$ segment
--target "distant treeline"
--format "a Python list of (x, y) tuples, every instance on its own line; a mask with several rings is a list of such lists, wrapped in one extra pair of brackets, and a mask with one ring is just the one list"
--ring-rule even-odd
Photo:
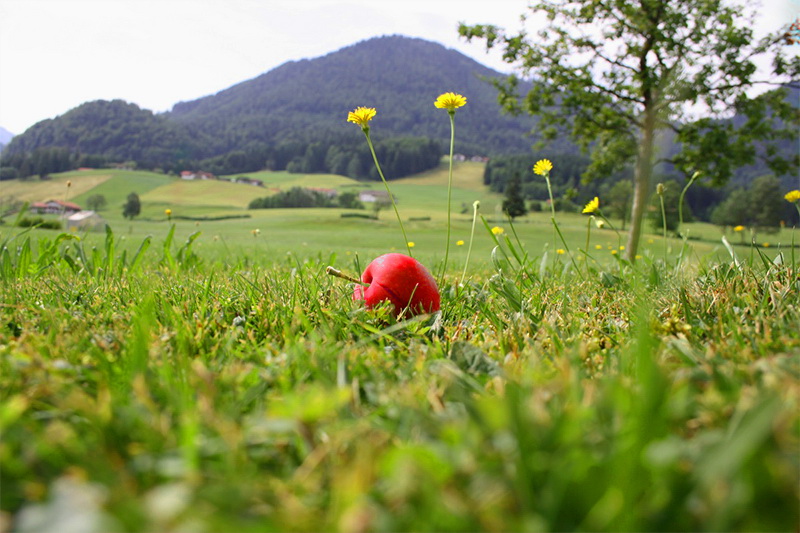
[[(557, 210), (578, 211), (595, 196), (600, 197), (602, 213), (624, 220), (629, 211), (632, 198), (631, 168), (587, 183), (581, 179), (589, 163), (589, 157), (581, 154), (548, 152), (541, 155), (500, 156), (491, 159), (484, 169), (484, 183), (493, 191), (504, 194), (509, 183), (518, 176), (521, 183), (521, 194), (525, 201), (532, 202), (531, 209), (539, 210), (541, 201), (547, 201), (549, 196), (545, 179), (533, 173), (532, 168), (536, 161), (543, 158), (551, 159), (554, 169), (550, 176), (553, 195)], [(740, 225), (767, 228), (780, 226), (781, 222), (790, 226), (800, 223), (796, 209), (782, 197), (789, 190), (797, 187), (797, 179), (787, 176), (780, 179), (766, 171), (751, 181), (732, 181), (724, 187), (715, 187), (700, 180), (687, 189), (685, 197), (684, 214), (687, 221), (691, 218), (724, 226)], [(665, 184), (670, 195), (670, 209), (677, 211), (678, 198), (686, 182), (685, 177), (678, 175), (670, 165), (663, 164), (656, 167), (654, 184), (661, 182)]]
[[(286, 170), (293, 173), (328, 173), (341, 175), (360, 180), (380, 180), (371, 153), (362, 134), (358, 131), (358, 136), (344, 138), (340, 135), (329, 135), (310, 141), (296, 140), (284, 141), (274, 146), (266, 145), (256, 146), (248, 150), (237, 150), (218, 157), (202, 160), (198, 164), (203, 170), (218, 174), (229, 174), (247, 172), (253, 169)], [(381, 139), (375, 143), (375, 150), (386, 179), (391, 180), (435, 168), (440, 162), (444, 151), (438, 142), (424, 138), (406, 138)]]
[[(185, 129), (161, 116), (121, 101), (91, 102), (73, 110), (58, 119), (40, 122), (20, 136), (14, 138), (4, 151), (0, 160), (0, 180), (41, 176), (86, 167), (97, 168), (120, 166), (176, 173), (185, 170), (202, 170), (220, 175), (240, 173), (266, 169), (303, 173), (334, 173), (362, 180), (375, 180), (379, 178), (362, 132), (356, 127), (343, 131), (318, 129), (311, 132), (290, 131), (278, 141), (256, 141), (243, 123), (239, 147), (220, 155), (208, 157), (209, 148), (202, 146), (208, 135), (189, 136)], [(375, 148), (387, 179), (402, 177), (437, 167), (444, 152), (439, 143), (428, 138), (416, 137), (375, 137)]]
[(253, 199), (247, 208), (252, 209), (293, 208), (307, 208), (318, 207), (327, 208), (364, 209), (363, 204), (359, 201), (357, 193), (349, 191), (333, 196), (317, 190), (299, 187), (293, 187), (288, 190), (279, 192), (271, 196)]

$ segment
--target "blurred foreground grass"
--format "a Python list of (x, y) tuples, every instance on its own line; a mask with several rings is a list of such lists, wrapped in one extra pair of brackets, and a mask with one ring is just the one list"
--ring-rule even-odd
[(215, 256), (189, 238), (146, 239), (123, 246), (111, 232), (93, 248), (67, 235), (26, 243), (24, 236), (7, 239), (0, 255), (0, 467), (2, 526), (20, 531), (436, 531), (581, 530), (604, 531), (795, 530), (799, 521), (800, 281), (794, 255), (762, 256), (759, 249), (684, 269), (677, 258), (648, 254), (634, 266), (621, 260), (577, 266), (562, 256), (528, 257), (512, 239), (504, 240), (461, 287), (455, 274), (444, 280), (442, 313), (397, 323), (386, 311), (367, 312), (351, 301), (351, 287), (323, 274), (330, 258), (298, 251), (250, 262), (229, 255), (227, 263), (208, 259)]

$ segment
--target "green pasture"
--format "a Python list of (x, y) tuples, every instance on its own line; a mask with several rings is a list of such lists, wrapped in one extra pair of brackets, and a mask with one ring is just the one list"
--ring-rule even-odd
[[(384, 189), (381, 182), (360, 183), (341, 176), (293, 174), (267, 171), (245, 174), (265, 181), (265, 188), (208, 179), (188, 181), (150, 172), (115, 170), (90, 170), (57, 175), (47, 182), (4, 182), (4, 193), (38, 201), (62, 195), (81, 205), (91, 194), (104, 194), (109, 204), (100, 212), (120, 239), (120, 247), (134, 249), (149, 235), (162, 243), (172, 223), (175, 227), (175, 242), (183, 242), (196, 232), (195, 248), (212, 261), (229, 261), (235, 257), (264, 263), (289, 253), (305, 256), (337, 256), (342, 262), (358, 256), (360, 262), (388, 251), (403, 251), (405, 246), (392, 208), (381, 209), (377, 220), (341, 217), (346, 214), (372, 215), (370, 207), (360, 212), (337, 209), (288, 209), (246, 210), (250, 200), (295, 186), (334, 188), (339, 190)], [(498, 226), (506, 232), (501, 236), (518, 239), (522, 250), (534, 257), (569, 249), (560, 259), (574, 258), (576, 265), (588, 260), (610, 265), (622, 256), (625, 237), (608, 228), (591, 227), (588, 256), (585, 253), (588, 216), (575, 213), (557, 213), (557, 221), (568, 246), (555, 238), (549, 212), (532, 213), (515, 220), (512, 227), (500, 210), (502, 196), (487, 191), (482, 184), (483, 163), (457, 162), (454, 166), (452, 205), (451, 272), (461, 272), (470, 238), (473, 201), (480, 200), (480, 213), (491, 227)], [(448, 166), (445, 162), (439, 168), (414, 177), (389, 182), (415, 255), (433, 266), (444, 258)], [(705, 258), (727, 255), (720, 229), (704, 223), (686, 224), (687, 242), (668, 237), (666, 254), (682, 253), (694, 263)], [(790, 228), (771, 234), (727, 233), (727, 240), (744, 254), (752, 253), (751, 242), (754, 238), (761, 251), (771, 257), (798, 240)], [(479, 218), (476, 227), (472, 259), (476, 265), (487, 264), (495, 243)], [(653, 258), (664, 257), (665, 249), (661, 232), (648, 226), (641, 247), (641, 255)], [(122, 218), (122, 207), (130, 191), (140, 195), (142, 214), (132, 221)], [(100, 245), (105, 236), (101, 233), (80, 235), (88, 245)], [(14, 229), (0, 225), (0, 236), (10, 235)], [(34, 235), (53, 235), (51, 230), (34, 230)], [(168, 221), (165, 209), (172, 211), (172, 219)], [(242, 217), (208, 221), (207, 218)], [(35, 192), (24, 192), (28, 186)]]
[[(543, 218), (517, 224), (519, 238), (495, 240), (481, 228), (467, 282), (452, 271), (441, 284), (442, 312), (398, 322), (387, 308), (368, 310), (352, 300), (352, 285), (324, 274), (328, 264), (355, 268), (355, 254), (385, 253), (398, 231), (390, 219), (362, 224), (311, 211), (301, 217), (283, 210), (246, 221), (189, 222), (137, 221), (105, 234), (77, 235), (2, 228), (0, 262), (0, 521), (11, 531), (60, 531), (74, 523), (84, 532), (123, 531), (789, 531), (799, 522), (800, 330), (798, 260), (785, 253), (774, 261), (758, 248), (737, 248), (742, 257), (696, 255), (687, 269), (672, 241), (665, 257), (657, 238), (635, 265), (614, 259), (605, 242), (616, 243), (607, 230), (596, 235), (606, 259), (573, 269), (567, 256), (542, 256), (552, 233)], [(441, 255), (441, 225), (409, 224), (420, 257), (433, 266)], [(569, 239), (578, 244), (581, 218), (563, 220)], [(257, 237), (249, 231), (253, 221), (263, 225)], [(464, 249), (456, 247), (453, 263), (460, 263)], [(453, 236), (468, 228), (460, 217)]]
[[(68, 193), (79, 203), (92, 194), (105, 194), (107, 231), (70, 233), (13, 227), (13, 213), (0, 226), (0, 525), (7, 531), (250, 531), (792, 531), (800, 520), (800, 323), (797, 233), (788, 227), (775, 234), (728, 233), (726, 246), (719, 229), (697, 222), (683, 227), (686, 240), (662, 237), (649, 227), (636, 262), (622, 260), (625, 236), (593, 225), (585, 214), (556, 213), (563, 240), (556, 236), (549, 213), (534, 213), (510, 223), (496, 211), (501, 198), (482, 189), (478, 164), (460, 164), (454, 180), (450, 263), (443, 276), (447, 168), (391, 183), (415, 256), (437, 275), (442, 302), (440, 312), (399, 321), (387, 306), (370, 310), (352, 299), (353, 284), (325, 274), (329, 264), (356, 276), (377, 255), (406, 249), (392, 209), (382, 209), (377, 220), (341, 216), (371, 210), (309, 209), (246, 210), (249, 199), (272, 189), (212, 181), (181, 182), (178, 178), (136, 171), (70, 172), (38, 185), (34, 201)], [(342, 177), (257, 173), (275, 189), (299, 185), (352, 189), (359, 185)], [(143, 215), (131, 221), (122, 218), (122, 204), (130, 191), (141, 195)], [(467, 276), (462, 282), (475, 200), (481, 201)]]
[[(70, 172), (52, 176), (50, 180), (43, 181), (37, 180), (5, 180), (0, 185), (0, 198), (7, 200), (13, 199), (24, 202), (45, 202), (49, 200), (67, 200), (74, 201), (75, 197), (82, 197), (85, 192), (98, 188), (103, 189), (103, 184), (113, 176), (120, 174), (116, 171), (104, 170), (102, 171)], [(67, 187), (67, 182), (71, 182), (71, 186)]]

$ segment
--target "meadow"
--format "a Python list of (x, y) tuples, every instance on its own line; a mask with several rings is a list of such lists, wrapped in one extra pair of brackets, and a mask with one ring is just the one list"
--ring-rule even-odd
[[(182, 182), (166, 176), (132, 171), (88, 171), (58, 175), (37, 193), (81, 203), (100, 190), (108, 199), (108, 232), (73, 233), (0, 226), (0, 529), (20, 531), (789, 531), (800, 523), (800, 322), (797, 229), (787, 228), (753, 242), (702, 224), (687, 225), (689, 240), (662, 239), (656, 229), (646, 235), (638, 261), (625, 262), (616, 232), (593, 227), (586, 255), (586, 215), (556, 214), (570, 252), (558, 255), (549, 213), (534, 213), (509, 224), (496, 209), (502, 199), (483, 190), (480, 164), (456, 165), (451, 260), (440, 285), (442, 312), (398, 321), (387, 307), (369, 311), (351, 299), (353, 285), (325, 274), (328, 264), (357, 275), (377, 254), (406, 249), (390, 208), (374, 220), (341, 217), (342, 209), (244, 210), (259, 188), (222, 182)], [(444, 255), (446, 174), (445, 168), (391, 183), (416, 257), (438, 276)], [(273, 188), (301, 185), (347, 189), (361, 186), (343, 177), (253, 173)], [(142, 215), (131, 222), (122, 218), (122, 201), (141, 178)], [(461, 279), (469, 241), (474, 200), (482, 202), (470, 263)]]

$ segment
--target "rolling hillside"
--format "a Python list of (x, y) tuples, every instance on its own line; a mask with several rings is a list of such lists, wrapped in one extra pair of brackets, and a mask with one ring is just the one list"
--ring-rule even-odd
[(519, 119), (501, 114), (494, 88), (485, 80), (502, 76), (458, 52), (425, 40), (398, 36), (390, 36), (367, 40), (315, 59), (289, 62), (269, 72), (208, 97), (176, 104), (169, 117), (199, 133), (208, 132), (217, 153), (240, 149), (243, 143), (274, 142), (286, 136), (287, 129), (298, 136), (312, 136), (321, 131), (333, 131), (342, 135), (361, 135), (357, 130), (345, 122), (347, 112), (358, 106), (376, 107), (379, 112), (373, 122), (375, 136), (405, 136), (428, 137), (445, 142), (449, 140), (449, 121), (432, 105), (437, 95), (447, 91), (455, 91), (467, 96), (469, 104), (458, 112), (459, 145), (487, 153), (506, 153), (529, 149), (530, 141), (524, 137), (534, 124), (530, 118)]
[[(185, 180), (153, 172), (106, 169), (60, 173), (45, 181), (12, 180), (4, 182), (1, 198), (4, 202), (21, 201), (37, 202), (51, 199), (68, 200), (84, 207), (89, 197), (98, 194), (105, 196), (107, 204), (100, 212), (111, 222), (122, 220), (121, 209), (129, 193), (134, 192), (140, 197), (142, 204), (142, 218), (163, 219), (165, 209), (170, 208), (175, 216), (208, 217), (232, 215), (269, 216), (271, 212), (284, 210), (247, 210), (248, 205), (253, 199), (271, 195), (295, 187), (336, 189), (341, 192), (363, 190), (367, 188), (383, 189), (381, 184), (360, 182), (344, 176), (325, 174), (296, 174), (283, 171), (263, 171), (246, 174), (249, 178), (262, 180), (264, 187), (213, 180)], [(393, 182), (392, 189), (402, 207), (404, 216), (443, 218), (445, 214), (442, 208), (447, 186), (447, 166), (443, 164), (436, 169)], [(461, 209), (459, 204), (481, 199), (489, 213), (499, 202), (500, 196), (490, 192), (482, 183), (484, 163), (463, 162), (456, 164), (453, 197), (455, 213)], [(309, 214), (311, 210), (290, 210), (296, 215)], [(336, 209), (327, 212), (337, 214), (342, 210)]]
[[(171, 170), (202, 168), (220, 174), (295, 167), (294, 171), (346, 173), (352, 177), (368, 178), (371, 161), (358, 128), (346, 122), (347, 113), (359, 105), (378, 108), (372, 133), (377, 144), (384, 143), (387, 150), (404, 150), (402, 158), (418, 161), (413, 169), (388, 174), (407, 175), (433, 166), (449, 141), (449, 121), (446, 113), (433, 107), (434, 99), (443, 92), (454, 91), (467, 95), (468, 104), (458, 112), (456, 149), (461, 153), (487, 155), (528, 151), (532, 140), (527, 137), (535, 122), (529, 117), (516, 118), (503, 114), (488, 79), (502, 76), (460, 53), (421, 39), (392, 36), (370, 39), (315, 59), (289, 62), (255, 78), (200, 99), (176, 104), (171, 112), (159, 115), (120, 100), (87, 102), (54, 119), (41, 121), (13, 139), (4, 152), (2, 166), (17, 168), (19, 176), (54, 173), (81, 166), (97, 167), (110, 162), (135, 161), (139, 168)], [(401, 138), (433, 141), (435, 146), (387, 145), (388, 140)], [(434, 149), (433, 160), (420, 154)]]

